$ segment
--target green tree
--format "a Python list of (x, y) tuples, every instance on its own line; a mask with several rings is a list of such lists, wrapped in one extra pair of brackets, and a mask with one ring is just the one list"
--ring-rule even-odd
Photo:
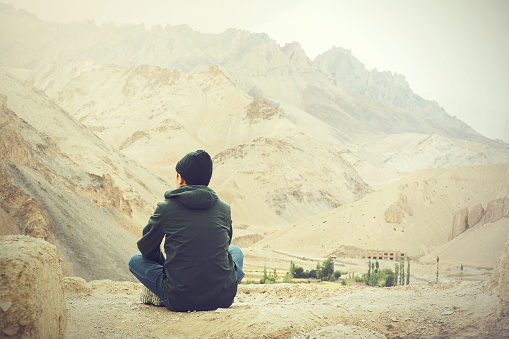
[(394, 280), (395, 275), (393, 271), (389, 268), (386, 268), (381, 271), (381, 275), (380, 280), (384, 282), (383, 286), (385, 287), (389, 287), (394, 286), (396, 285), (395, 278)]
[(320, 263), (317, 263), (316, 268), (316, 275), (317, 279), (324, 280), (322, 279), (323, 277)]
[(407, 272), (406, 281), (406, 285), (409, 285), (410, 277), (410, 261), (407, 257)]
[(304, 273), (304, 271), (302, 267), (295, 267), (294, 277), (297, 278), (305, 278), (309, 277)]
[(400, 285), (404, 285), (405, 278), (405, 274), (404, 263), (403, 261), (401, 264), (400, 262)]
[(322, 269), (319, 263), (318, 265), (317, 263), (316, 268), (316, 279), (318, 279), (323, 280)]
[(461, 270), (461, 279), (462, 281), (463, 271), (463, 265), (462, 263), (460, 268)]
[(395, 263), (394, 278), (394, 284), (397, 285), (398, 285), (399, 273), (399, 267), (398, 263)]
[(292, 283), (295, 273), (295, 269), (296, 267), (292, 260), (290, 263), (290, 265), (289, 270), (285, 276), (283, 278), (283, 282), (286, 283)]
[(294, 277), (296, 268), (295, 262), (294, 264), (292, 260), (290, 263), (289, 272), (292, 277)]
[(268, 273), (267, 270), (266, 266), (264, 266), (264, 275), (262, 279), (260, 279), (260, 284), (271, 284), (275, 283), (277, 278), (277, 273), (275, 268), (273, 273)]
[(317, 267), (317, 278), (318, 278), (323, 281), (324, 280), (332, 281), (333, 280), (334, 272), (334, 262), (332, 258), (327, 258), (322, 264), (319, 269)]
[(439, 282), (439, 258), (437, 255), (437, 267), (436, 280), (436, 284), (440, 283)]

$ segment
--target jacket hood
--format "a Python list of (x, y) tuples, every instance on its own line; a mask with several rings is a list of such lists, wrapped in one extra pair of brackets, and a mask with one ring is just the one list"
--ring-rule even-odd
[(217, 194), (211, 189), (207, 186), (197, 185), (186, 185), (174, 190), (167, 191), (165, 194), (165, 199), (177, 199), (181, 203), (188, 208), (193, 209), (207, 209), (214, 205), (218, 198)]

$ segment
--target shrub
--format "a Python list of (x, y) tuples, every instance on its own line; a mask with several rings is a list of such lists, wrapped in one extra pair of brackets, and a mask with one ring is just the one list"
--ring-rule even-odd
[(296, 265), (291, 261), (289, 270), (283, 278), (283, 283), (292, 283), (294, 278)]
[(267, 273), (267, 269), (265, 265), (264, 267), (264, 275), (262, 279), (260, 279), (260, 284), (273, 284), (275, 283), (277, 278), (277, 273), (275, 268), (273, 273)]
[(306, 271), (307, 273), (307, 278), (313, 278), (317, 279), (317, 270), (309, 270), (311, 271)]
[(395, 263), (395, 271), (394, 269), (395, 274), (394, 281), (394, 285), (397, 285), (398, 284), (399, 274), (399, 264), (397, 263)]
[(385, 280), (384, 285), (386, 287), (390, 287), (395, 285), (394, 282), (394, 273), (390, 268), (386, 268), (382, 270), (381, 271), (381, 279)]
[(283, 277), (283, 283), (293, 283), (293, 277), (291, 276), (289, 272)]
[(245, 280), (242, 280), (242, 283), (245, 284), (259, 284), (260, 282), (255, 280), (249, 279)]
[(395, 280), (395, 275), (393, 271), (389, 268), (381, 269), (378, 268), (375, 272), (371, 272), (371, 275), (363, 274), (362, 279), (367, 285), (375, 287), (387, 287), (394, 286), (398, 283)]
[(339, 271), (334, 271), (333, 275), (336, 281), (337, 280), (341, 277), (341, 272)]
[(311, 271), (306, 271), (307, 278), (317, 279), (316, 278), (316, 270), (309, 270)]
[(387, 277), (384, 285), (385, 287), (389, 287), (394, 286), (394, 275), (391, 275)]
[(302, 279), (311, 278), (317, 278), (317, 270), (304, 271), (304, 269), (303, 268), (298, 266), (294, 266), (294, 270), (293, 277), (296, 278), (304, 278)]

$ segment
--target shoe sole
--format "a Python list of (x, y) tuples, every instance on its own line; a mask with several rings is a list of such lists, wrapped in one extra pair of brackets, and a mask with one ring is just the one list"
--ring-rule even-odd
[(163, 306), (163, 304), (160, 299), (159, 297), (158, 297), (152, 292), (147, 288), (144, 285), (142, 292), (140, 296), (140, 301), (144, 304), (152, 304), (156, 306)]

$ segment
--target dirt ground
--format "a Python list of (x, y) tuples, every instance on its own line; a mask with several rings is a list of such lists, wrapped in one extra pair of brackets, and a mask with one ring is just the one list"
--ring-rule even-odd
[(381, 288), (349, 285), (345, 286), (338, 283), (300, 283), (267, 285), (241, 284), (235, 301), (231, 308), (205, 312), (173, 313), (162, 307), (142, 304), (139, 298), (141, 284), (104, 280), (87, 282), (80, 278), (66, 277), (64, 283), (68, 312), (67, 338), (92, 338), (97, 337), (120, 338), (332, 338), (472, 338), (509, 337), (509, 331), (496, 324), (496, 310), (499, 300), (496, 291), (490, 293), (487, 282), (459, 281), (434, 285), (422, 285)]

